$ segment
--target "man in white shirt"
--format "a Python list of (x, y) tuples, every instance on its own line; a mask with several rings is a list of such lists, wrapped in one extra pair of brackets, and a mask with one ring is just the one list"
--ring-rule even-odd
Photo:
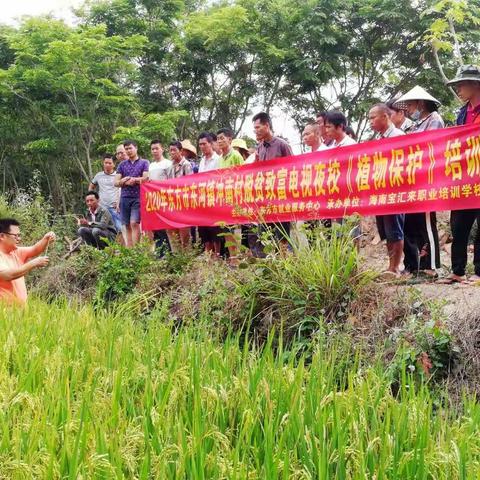
[(109, 154), (105, 154), (103, 157), (103, 171), (96, 174), (90, 183), (89, 187), (89, 191), (97, 191), (100, 201), (100, 205), (108, 210), (114, 222), (117, 232), (120, 233), (122, 229), (122, 225), (119, 213), (118, 212), (120, 196), (120, 189), (115, 186), (115, 176), (116, 174), (113, 156)]
[(319, 151), (329, 149), (322, 140), (318, 123), (310, 123), (305, 126), (302, 135), (302, 139), (304, 144), (309, 147), (311, 152)]
[(332, 142), (329, 146), (329, 148), (332, 148), (357, 144), (357, 142), (347, 134), (345, 130), (347, 125), (347, 120), (345, 116), (342, 112), (338, 111), (331, 111), (327, 113), (325, 120), (325, 125), (326, 135), (327, 139), (332, 140)]
[[(164, 181), (173, 178), (174, 174), (172, 161), (164, 158), (163, 154), (164, 152), (162, 144), (159, 140), (152, 140), (150, 144), (152, 159), (152, 161), (149, 166), (148, 176), (150, 181)], [(167, 234), (165, 230), (157, 230), (146, 234), (155, 241), (155, 249), (160, 257), (164, 255), (167, 251), (170, 251), (170, 246)]]
[[(220, 168), (221, 157), (214, 151), (214, 141), (213, 135), (207, 132), (202, 132), (198, 138), (198, 143), (202, 156), (199, 165), (199, 169), (198, 173), (202, 173), (218, 169)], [(218, 235), (222, 230), (218, 227), (198, 226), (198, 232), (201, 240), (204, 246), (206, 253), (219, 257), (221, 253), (221, 240)]]
[(215, 152), (213, 148), (214, 140), (211, 133), (204, 132), (199, 135), (198, 139), (198, 143), (202, 156), (199, 165), (199, 173), (205, 172), (213, 170), (220, 168), (219, 167), (220, 156)]
[(152, 140), (150, 144), (151, 152), (153, 161), (150, 163), (149, 168), (148, 176), (150, 181), (161, 181), (173, 178), (173, 164), (171, 160), (164, 158), (163, 154), (164, 152), (162, 144), (159, 140)]

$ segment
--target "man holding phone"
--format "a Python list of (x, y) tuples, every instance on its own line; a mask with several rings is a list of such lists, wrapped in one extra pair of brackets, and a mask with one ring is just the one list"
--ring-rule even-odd
[(78, 232), (79, 237), (88, 245), (92, 245), (99, 249), (103, 249), (106, 245), (105, 240), (113, 241), (115, 239), (117, 232), (114, 221), (108, 210), (99, 205), (99, 194), (95, 191), (89, 191), (84, 199), (88, 209), (86, 217), (80, 217), (77, 219), (79, 227)]

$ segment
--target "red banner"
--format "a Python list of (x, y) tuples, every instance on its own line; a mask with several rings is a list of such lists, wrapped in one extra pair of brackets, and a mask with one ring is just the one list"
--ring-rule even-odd
[(141, 188), (142, 227), (146, 230), (261, 222), (278, 222), (340, 217), (352, 214), (369, 215), (480, 208), (480, 128), (478, 124), (412, 134), (293, 156), (226, 169), (191, 175), (162, 182), (146, 182)]

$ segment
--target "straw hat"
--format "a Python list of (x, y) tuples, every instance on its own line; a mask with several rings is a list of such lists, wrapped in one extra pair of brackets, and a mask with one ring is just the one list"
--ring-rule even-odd
[(249, 151), (247, 145), (244, 139), (238, 138), (237, 138), (233, 140), (231, 145), (234, 149), (235, 147), (242, 150), (244, 150), (248, 155)]
[(453, 85), (460, 82), (465, 81), (473, 81), (480, 82), (480, 68), (474, 65), (464, 65), (458, 68), (455, 78), (447, 82), (447, 85)]
[(407, 112), (407, 107), (406, 103), (402, 102), (399, 102), (399, 100), (403, 95), (402, 91), (397, 93), (391, 99), (386, 102), (387, 106), (396, 110)]
[(196, 156), (197, 156), (197, 151), (196, 147), (192, 144), (190, 140), (186, 139), (181, 142), (182, 148), (183, 149), (188, 151), (192, 153)]
[(404, 103), (408, 101), (416, 101), (418, 100), (431, 101), (440, 106), (441, 102), (428, 93), (425, 89), (417, 85), (405, 94), (401, 96), (398, 100), (395, 101), (394, 106)]

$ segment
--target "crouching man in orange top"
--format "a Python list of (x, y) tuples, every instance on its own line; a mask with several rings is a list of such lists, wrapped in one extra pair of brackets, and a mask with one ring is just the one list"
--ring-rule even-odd
[(55, 233), (51, 232), (45, 234), (43, 238), (33, 246), (27, 247), (19, 247), (21, 235), (18, 221), (10, 218), (0, 219), (0, 301), (5, 301), (11, 303), (25, 304), (27, 299), (27, 292), (24, 276), (32, 270), (37, 268), (44, 267), (48, 264), (49, 260), (47, 256), (37, 256), (45, 252), (50, 242), (55, 241)]

